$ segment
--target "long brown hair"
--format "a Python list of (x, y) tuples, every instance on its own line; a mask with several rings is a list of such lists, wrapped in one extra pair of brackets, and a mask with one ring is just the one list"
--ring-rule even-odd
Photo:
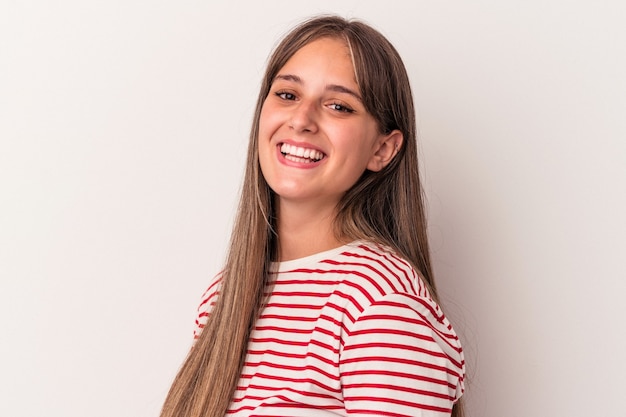
[[(399, 54), (383, 35), (364, 23), (346, 20), (335, 16), (320, 16), (304, 22), (289, 33), (276, 48), (269, 60), (258, 98), (251, 130), (243, 188), (222, 279), (219, 296), (203, 331), (175, 378), (162, 410), (161, 417), (222, 417), (226, 412), (239, 379), (247, 348), (249, 335), (263, 303), (263, 294), (267, 284), (270, 263), (276, 259), (278, 247), (274, 195), (261, 173), (258, 155), (258, 129), (261, 110), (276, 74), (301, 47), (317, 39), (328, 37), (345, 40), (352, 53), (358, 85), (366, 109), (377, 121), (381, 132), (401, 131), (404, 137), (401, 148), (391, 163), (380, 172), (366, 172), (339, 202), (334, 231), (340, 239), (364, 239), (387, 245), (401, 254), (414, 265), (430, 288), (432, 297), (436, 297), (429, 254), (422, 190), (418, 168), (415, 117), (412, 95), (407, 74)], [(454, 416), (460, 416), (457, 406)]]

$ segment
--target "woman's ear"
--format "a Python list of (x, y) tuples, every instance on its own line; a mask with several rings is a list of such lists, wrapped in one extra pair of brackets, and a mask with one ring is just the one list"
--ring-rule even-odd
[(375, 151), (370, 160), (367, 166), (368, 170), (376, 172), (380, 171), (386, 167), (389, 164), (399, 151), (403, 142), (403, 133), (396, 129), (389, 133), (380, 136), (376, 143)]

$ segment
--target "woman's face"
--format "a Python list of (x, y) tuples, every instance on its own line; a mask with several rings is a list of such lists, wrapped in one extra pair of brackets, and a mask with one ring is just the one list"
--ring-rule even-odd
[(361, 99), (349, 50), (345, 42), (337, 39), (323, 38), (306, 45), (293, 55), (279, 71), (272, 84), (261, 111), (259, 127), (259, 156), (262, 172), (269, 185), (282, 201), (305, 202), (335, 206), (341, 197), (358, 179), (366, 169), (377, 171), (381, 169), (377, 154), (384, 139), (373, 117), (366, 111)]

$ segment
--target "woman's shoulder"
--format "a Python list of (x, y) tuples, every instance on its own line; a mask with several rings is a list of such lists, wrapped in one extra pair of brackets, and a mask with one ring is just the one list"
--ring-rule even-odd
[[(442, 372), (436, 377), (450, 384), (444, 394), (456, 399), (462, 394), (464, 387), (463, 382), (465, 371), (463, 352), (460, 342), (453, 328), (436, 300), (432, 297), (419, 273), (407, 260), (390, 248), (370, 242), (359, 242), (343, 254), (344, 261), (349, 262), (354, 272), (367, 277), (360, 282), (370, 282), (374, 276), (379, 287), (369, 292), (371, 298), (365, 303), (349, 329), (343, 353), (344, 362), (354, 361), (360, 364), (363, 355), (390, 358), (399, 355), (400, 366), (408, 366), (406, 360), (415, 360), (409, 363), (423, 363), (436, 364)], [(424, 369), (416, 369), (416, 375), (422, 373)]]
[(355, 241), (345, 246), (345, 250), (333, 258), (321, 261), (349, 274), (353, 282), (361, 283), (368, 286), (373, 297), (378, 298), (390, 294), (406, 294), (410, 296), (430, 298), (430, 294), (419, 272), (405, 258), (389, 247), (369, 241)]
[(373, 242), (360, 240), (349, 243), (335, 249), (297, 260), (279, 263), (273, 280), (274, 292), (315, 293), (321, 298), (328, 297), (328, 303), (339, 305), (354, 317), (359, 315), (364, 309), (391, 294), (402, 294), (411, 297), (430, 299), (430, 294), (419, 273), (407, 260), (390, 248)]

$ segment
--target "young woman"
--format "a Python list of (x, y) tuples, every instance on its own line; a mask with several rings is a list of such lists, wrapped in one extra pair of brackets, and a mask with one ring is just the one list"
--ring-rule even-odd
[(210, 286), (201, 305), (195, 344), (174, 382), (162, 410), (161, 417), (274, 416), (342, 416), (346, 415), (447, 416), (463, 392), (464, 360), (459, 340), (438, 305), (430, 263), (421, 185), (418, 172), (415, 117), (408, 77), (397, 51), (380, 33), (362, 23), (325, 15), (303, 23), (286, 36), (271, 56), (260, 91), (251, 132), (243, 190), (225, 267)]

